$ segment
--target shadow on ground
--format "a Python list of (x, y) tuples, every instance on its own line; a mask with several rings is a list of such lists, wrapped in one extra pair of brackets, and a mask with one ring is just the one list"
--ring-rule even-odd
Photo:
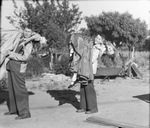
[(73, 106), (77, 109), (79, 109), (79, 102), (77, 98), (75, 96), (80, 94), (81, 93), (73, 90), (48, 90), (47, 93), (48, 93), (53, 97), (54, 97), (55, 100), (59, 101), (59, 106), (64, 104), (67, 103), (71, 104)]
[[(8, 95), (8, 91), (0, 91), (0, 104), (3, 104), (6, 100), (7, 102), (8, 97), (9, 99)], [(28, 95), (34, 95), (34, 93), (30, 91), (28, 91)]]
[(141, 95), (133, 96), (133, 98), (137, 98), (144, 101), (148, 103), (150, 103), (150, 94), (145, 94)]

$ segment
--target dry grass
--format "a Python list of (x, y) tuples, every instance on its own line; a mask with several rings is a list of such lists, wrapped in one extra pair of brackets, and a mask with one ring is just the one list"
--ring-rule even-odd
[[(149, 70), (149, 66), (150, 54), (149, 55), (150, 52), (142, 51), (144, 52), (137, 52), (139, 51), (135, 52), (135, 61), (138, 65), (140, 68), (146, 68), (144, 69)], [(127, 56), (129, 56), (129, 52), (123, 52), (123, 56), (126, 58), (130, 58)]]

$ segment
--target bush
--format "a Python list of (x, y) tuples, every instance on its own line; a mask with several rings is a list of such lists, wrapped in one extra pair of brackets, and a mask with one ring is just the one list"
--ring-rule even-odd
[(53, 68), (55, 73), (58, 74), (63, 74), (67, 76), (70, 76), (71, 73), (69, 67), (69, 59), (67, 55), (62, 55), (60, 60), (56, 61)]
[(116, 63), (111, 59), (112, 58), (107, 55), (102, 55), (101, 59), (103, 64), (107, 67), (114, 67), (114, 63)]
[(122, 56), (119, 55), (121, 54), (110, 55), (104, 54), (99, 58), (99, 62), (98, 62), (100, 67), (118, 67), (119, 68), (124, 66), (124, 62), (125, 58)]
[(38, 76), (42, 74), (43, 72), (44, 65), (42, 59), (37, 56), (33, 56), (29, 59), (26, 73), (26, 77), (29, 78), (33, 77), (34, 76)]
[(41, 59), (43, 61), (44, 65), (45, 68), (49, 68), (50, 64), (49, 66), (50, 59), (50, 55), (48, 53), (46, 56), (42, 56)]

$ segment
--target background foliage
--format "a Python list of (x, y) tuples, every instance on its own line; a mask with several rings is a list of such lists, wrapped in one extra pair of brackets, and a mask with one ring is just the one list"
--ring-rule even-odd
[[(33, 0), (33, 2), (29, 0), (23, 0), (25, 8), (18, 8), (15, 0), (12, 0), (14, 4), (15, 9), (14, 10), (14, 15), (7, 17), (10, 22), (17, 28), (22, 28), (28, 27), (45, 37), (48, 41), (48, 47), (42, 50), (45, 51), (49, 54), (51, 49), (57, 49), (57, 51), (62, 51), (68, 52), (67, 45), (68, 45), (66, 39), (68, 35), (76, 31), (76, 29), (81, 22), (82, 19), (81, 16), (82, 13), (79, 8), (78, 5), (74, 5), (70, 6), (69, 4), (69, 0), (62, 0), (64, 1), (56, 0)], [(82, 34), (88, 36), (93, 37), (99, 34), (105, 38), (106, 40), (116, 44), (117, 47), (122, 50), (127, 48), (130, 52), (134, 47), (140, 50), (145, 50), (149, 51), (150, 38), (146, 38), (150, 32), (147, 30), (147, 26), (145, 22), (144, 22), (139, 19), (134, 19), (131, 14), (127, 12), (122, 14), (118, 12), (102, 12), (99, 16), (95, 16), (85, 17), (85, 20), (87, 24), (88, 28), (81, 28)], [(36, 55), (32, 55), (30, 59), (28, 68), (27, 72), (28, 76), (33, 75), (35, 76), (43, 72), (44, 67), (48, 66), (48, 62), (42, 63), (43, 59)], [(67, 57), (63, 57), (65, 58), (59, 61), (55, 61), (54, 69), (57, 73), (61, 73), (68, 74), (68, 66), (69, 62)], [(106, 62), (110, 60), (106, 58)], [(65, 48), (67, 50), (61, 50)]]
[[(16, 4), (15, 0), (13, 0), (14, 6), (15, 7), (14, 14), (13, 16), (9, 16), (7, 17), (9, 20), (15, 27), (23, 29), (27, 27), (38, 33), (46, 38), (47, 40), (48, 47), (43, 50), (48, 52), (46, 53), (50, 53), (51, 49), (57, 49), (57, 51), (65, 51), (63, 50), (61, 49), (67, 49), (68, 45), (66, 41), (67, 35), (75, 31), (77, 27), (81, 22), (82, 18), (81, 17), (82, 12), (80, 11), (78, 6), (73, 4), (69, 6), (69, 2), (68, 0), (58, 1), (51, 0), (51, 1), (46, 0), (40, 1), (36, 0), (32, 2), (27, 0), (23, 0), (25, 8), (23, 9), (24, 8), (19, 9)], [(34, 56), (29, 64), (30, 70), (34, 73), (33, 69), (31, 62), (34, 64), (35, 63), (39, 63), (38, 60), (37, 56)], [(63, 67), (63, 60), (61, 66), (60, 62), (55, 62), (56, 65), (55, 68), (57, 71), (56, 67), (60, 66), (59, 69)], [(37, 70), (40, 69), (41, 65), (39, 64)], [(30, 75), (29, 71), (28, 69), (28, 72)]]
[(90, 35), (93, 36), (99, 34), (104, 37), (107, 41), (115, 42), (115, 44), (119, 47), (121, 46), (119, 45), (124, 45), (128, 47), (129, 49), (130, 50), (137, 45), (143, 44), (145, 40), (148, 35), (147, 24), (139, 19), (134, 19), (131, 14), (127, 13), (129, 12), (124, 13), (114, 12), (103, 12), (98, 16), (94, 16), (86, 17), (85, 19), (87, 23), (88, 29), (89, 32), (90, 30)]

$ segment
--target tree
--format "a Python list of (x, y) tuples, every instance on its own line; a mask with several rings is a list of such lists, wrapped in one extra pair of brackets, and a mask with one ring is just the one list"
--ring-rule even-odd
[(83, 35), (86, 36), (90, 37), (90, 31), (88, 29), (84, 28), (80, 28), (79, 32)]
[[(80, 12), (78, 6), (73, 4), (71, 8), (69, 5), (69, 1), (67, 0), (60, 1), (58, 0), (32, 0), (34, 1), (23, 0), (25, 8), (23, 9), (19, 9), (16, 4), (14, 0), (12, 0), (14, 4), (15, 10), (14, 12), (14, 16), (9, 16), (8, 18), (10, 22), (14, 25), (19, 28), (24, 29), (24, 27), (27, 27), (38, 33), (43, 36), (47, 38), (48, 47), (44, 49), (44, 52), (49, 53), (49, 54), (53, 59), (53, 54), (54, 50), (56, 52), (61, 51), (62, 54), (67, 51), (68, 45), (66, 40), (68, 35), (76, 30), (77, 25), (81, 22), (81, 18), (80, 17), (82, 12)], [(57, 58), (57, 53), (55, 53), (55, 57)], [(43, 53), (43, 51), (37, 51), (41, 53)], [(51, 58), (51, 63), (53, 63), (53, 62)], [(62, 62), (61, 65), (63, 65)]]
[(146, 40), (144, 46), (143, 44), (143, 48), (145, 51), (149, 51), (150, 49), (150, 38), (149, 36)]
[[(61, 3), (57, 0), (57, 4), (55, 4), (54, 0), (49, 1), (47, 0), (43, 0), (42, 4), (40, 4), (38, 0), (34, 0), (35, 6), (34, 6), (26, 0), (24, 0), (25, 9), (20, 10), (18, 15), (15, 10), (14, 12), (14, 16), (9, 16), (8, 18), (12, 24), (17, 24), (20, 28), (24, 28), (26, 26), (30, 28), (34, 31), (37, 32), (43, 36), (45, 36), (48, 41), (49, 47), (59, 49), (65, 46), (66, 46), (65, 41), (67, 34), (75, 31), (75, 27), (81, 22), (81, 17), (80, 19), (81, 13), (76, 5), (72, 5), (72, 7), (69, 7), (69, 1), (67, 0), (65, 0)], [(19, 10), (14, 0), (13, 0), (15, 9), (18, 10)], [(18, 19), (19, 22), (18, 23), (16, 19)]]
[(49, 3), (50, 2), (45, 1), (41, 4), (36, 4), (36, 7), (35, 7), (31, 4), (28, 1), (24, 0), (24, 4), (26, 8), (26, 10), (24, 14), (27, 19), (28, 23), (28, 27), (32, 29), (33, 31), (37, 32), (45, 37), (46, 37), (49, 47), (58, 48), (58, 49), (63, 47), (64, 46), (65, 34), (67, 34), (63, 32), (63, 31), (55, 22), (56, 16), (55, 18), (56, 12), (56, 7)]
[(122, 45), (124, 45), (128, 46), (129, 50), (130, 51), (134, 49), (135, 45), (140, 45), (140, 43), (144, 42), (147, 36), (147, 26), (145, 22), (140, 21), (140, 19), (133, 19), (132, 15), (127, 12), (122, 14), (121, 14), (118, 12), (101, 12), (103, 13), (98, 16), (96, 16), (86, 17), (85, 19), (87, 23), (88, 28), (90, 31), (91, 36), (94, 36), (98, 34), (102, 35), (106, 40), (113, 42), (115, 42), (117, 46), (119, 46), (121, 41), (122, 43)]
[(69, 1), (67, 0), (63, 0), (61, 5), (59, 2), (59, 8), (57, 12), (56, 20), (56, 24), (58, 24), (61, 29), (65, 32), (67, 33), (71, 33), (74, 32), (78, 24), (80, 24), (82, 19), (81, 16), (82, 12), (79, 11), (79, 7), (76, 5), (72, 4), (72, 7), (69, 7)]

